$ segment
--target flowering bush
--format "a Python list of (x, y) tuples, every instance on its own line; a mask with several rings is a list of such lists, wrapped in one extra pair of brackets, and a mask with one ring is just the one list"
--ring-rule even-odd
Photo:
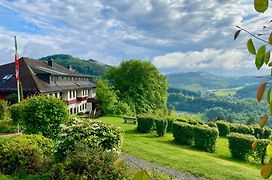
[(123, 133), (121, 129), (103, 123), (98, 121), (93, 121), (90, 119), (74, 119), (62, 127), (61, 131), (57, 139), (55, 153), (56, 160), (61, 161), (65, 159), (67, 153), (74, 151), (76, 144), (82, 143), (91, 147), (98, 147), (107, 150), (119, 151), (121, 147), (122, 141), (122, 135)]

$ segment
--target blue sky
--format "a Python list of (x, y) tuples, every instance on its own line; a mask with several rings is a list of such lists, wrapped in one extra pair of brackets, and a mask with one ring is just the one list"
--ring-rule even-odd
[(254, 59), (248, 55), (245, 49), (246, 40), (250, 37), (243, 33), (237, 42), (232, 40), (236, 25), (242, 26), (254, 32), (261, 28), (263, 23), (269, 19), (267, 14), (257, 14), (253, 8), (253, 2), (246, 0), (169, 0), (91, 0), (65, 0), (61, 1), (55, 0), (0, 0), (0, 64), (11, 62), (14, 56), (13, 35), (17, 36), (20, 55), (35, 58), (53, 54), (70, 54), (74, 56), (87, 59), (91, 58), (107, 64), (118, 65), (122, 60), (133, 59), (139, 59), (150, 61), (164, 73), (172, 72), (201, 71), (227, 75), (238, 75), (259, 74), (268, 71), (258, 72), (254, 67)]

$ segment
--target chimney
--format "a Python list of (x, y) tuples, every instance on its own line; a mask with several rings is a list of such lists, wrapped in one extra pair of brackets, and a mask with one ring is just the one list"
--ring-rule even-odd
[(51, 60), (48, 60), (48, 66), (54, 67), (53, 66), (53, 59), (49, 59)]
[(68, 69), (70, 70), (73, 70), (72, 65), (68, 65)]

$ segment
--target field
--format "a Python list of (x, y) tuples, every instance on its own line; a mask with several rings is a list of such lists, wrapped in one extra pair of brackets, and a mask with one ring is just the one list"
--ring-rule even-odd
[(217, 89), (207, 90), (207, 92), (213, 93), (217, 96), (232, 96), (236, 95), (236, 92), (241, 89), (243, 88), (243, 86), (239, 86), (239, 87), (232, 88), (222, 89)]
[(189, 172), (194, 175), (210, 179), (244, 179), (251, 180), (261, 179), (260, 172), (261, 166), (247, 162), (241, 162), (233, 160), (229, 151), (227, 138), (219, 138), (217, 144), (217, 148), (215, 153), (207, 153), (184, 146), (177, 145), (172, 142), (173, 138), (171, 133), (167, 133), (165, 137), (158, 137), (154, 134), (141, 134), (136, 131), (136, 125), (130, 124), (123, 124), (123, 118), (106, 116), (99, 118), (99, 120), (120, 127), (125, 130), (124, 142), (122, 151), (129, 154), (149, 161), (158, 163), (162, 165), (174, 168), (180, 171)]

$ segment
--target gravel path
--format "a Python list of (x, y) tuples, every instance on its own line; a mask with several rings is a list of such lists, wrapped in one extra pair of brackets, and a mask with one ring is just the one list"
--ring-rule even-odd
[(157, 172), (161, 173), (166, 174), (175, 178), (175, 179), (182, 180), (203, 180), (202, 178), (196, 177), (188, 173), (178, 171), (174, 169), (162, 166), (158, 164), (153, 163), (145, 160), (140, 159), (130, 155), (123, 153), (121, 153), (120, 156), (121, 157), (125, 158), (125, 160), (128, 164), (132, 165), (132, 170), (136, 171), (137, 169), (138, 171), (138, 167), (135, 166), (134, 163), (141, 167), (141, 168), (148, 169), (153, 169)]

